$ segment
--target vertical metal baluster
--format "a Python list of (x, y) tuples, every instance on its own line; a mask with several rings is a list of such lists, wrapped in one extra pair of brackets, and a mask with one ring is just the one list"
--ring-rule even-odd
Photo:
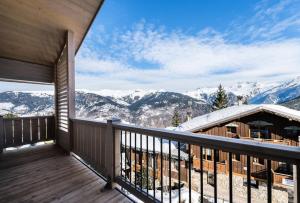
[(123, 149), (122, 151), (123, 147), (122, 138), (123, 137), (122, 132), (122, 130), (120, 131), (121, 135), (120, 149), (121, 155), (121, 178), (123, 178)]
[(180, 142), (178, 142), (178, 181), (179, 189), (178, 193), (179, 192), (178, 194), (179, 202), (181, 202), (181, 171), (180, 168), (181, 170), (181, 165), (180, 161), (181, 163), (181, 159), (180, 150), (181, 152), (180, 146)]
[(126, 175), (127, 170), (126, 165), (127, 167), (127, 160), (126, 162), (127, 156), (127, 131), (125, 131), (125, 160), (124, 158), (125, 163), (124, 166), (125, 166), (124, 170), (125, 176), (125, 180), (126, 182), (128, 178), (127, 177), (127, 173)]
[(250, 203), (251, 203), (251, 169), (250, 156), (247, 155), (247, 202)]
[(171, 201), (172, 198), (171, 197), (172, 192), (171, 194), (172, 191), (171, 190), (171, 174), (172, 176), (171, 171), (171, 157), (172, 159), (171, 152), (171, 140), (169, 140), (169, 202), (171, 203), (172, 199)]
[(216, 157), (217, 151), (218, 150), (214, 149), (214, 202), (217, 202), (217, 162)]
[(130, 144), (129, 149), (130, 153), (129, 151), (130, 155), (129, 153), (130, 158), (129, 158), (130, 172), (129, 176), (131, 177), (129, 177), (130, 183), (131, 185), (132, 181), (132, 177), (131, 179), (132, 173), (132, 163), (131, 158), (132, 158), (131, 154), (132, 156), (131, 151), (132, 151), (131, 146), (132, 143), (131, 142), (132, 137), (131, 136), (131, 131), (129, 134), (130, 139), (129, 143), (130, 141), (129, 146)]
[(271, 164), (271, 160), (267, 160), (267, 183), (268, 199), (268, 203), (272, 203), (272, 179)]
[(147, 181), (146, 179), (147, 189), (147, 197), (149, 194), (149, 187), (148, 189), (149, 185), (149, 155), (148, 142), (148, 138), (149, 138), (147, 134), (146, 136), (146, 160), (147, 158), (146, 163), (146, 173)]
[(155, 144), (155, 138), (153, 135), (153, 185), (154, 195), (154, 199), (156, 202), (155, 198), (156, 200), (156, 186), (155, 182), (156, 174), (156, 159)]
[(233, 193), (232, 180), (233, 176), (232, 178), (232, 154), (233, 153), (229, 152), (229, 159), (228, 157), (229, 161), (229, 202), (232, 203), (233, 201)]
[(135, 143), (134, 141), (135, 145), (135, 183), (134, 184), (136, 189), (137, 179), (137, 157), (136, 159), (137, 155), (137, 137), (135, 132)]
[(161, 202), (163, 202), (163, 140), (161, 137), (160, 141), (161, 143), (160, 147), (161, 157), (161, 165), (160, 163), (161, 171)]
[(141, 191), (143, 189), (142, 187), (142, 182), (143, 184), (142, 180), (143, 181), (142, 175), (143, 165), (143, 160), (142, 145), (142, 134), (140, 134), (140, 151), (139, 156), (140, 154), (139, 158), (140, 170), (140, 187)]
[(188, 144), (188, 163), (189, 177), (189, 202), (191, 203), (191, 189), (192, 191), (191, 186), (191, 146), (192, 145)]
[(200, 175), (200, 179), (201, 193), (201, 203), (203, 203), (203, 148), (204, 147), (200, 146), (200, 171), (201, 171)]

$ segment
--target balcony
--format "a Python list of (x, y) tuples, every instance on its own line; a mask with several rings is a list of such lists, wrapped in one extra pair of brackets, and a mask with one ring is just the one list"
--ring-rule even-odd
[[(43, 1), (29, 0), (22, 4), (13, 0), (0, 2), (0, 23), (1, 27), (0, 40), (0, 80), (5, 81), (50, 84), (55, 86), (55, 115), (48, 117), (0, 118), (0, 202), (126, 202), (133, 201), (154, 202), (287, 202), (300, 203), (300, 148), (252, 140), (235, 139), (211, 135), (146, 128), (123, 124), (114, 119), (104, 122), (76, 119), (75, 114), (75, 75), (74, 58), (93, 20), (100, 9), (103, 1), (99, 0), (88, 0), (84, 3), (78, 0), (70, 1)], [(211, 151), (204, 156), (217, 157), (218, 150), (227, 153), (228, 162), (220, 162), (214, 157), (207, 160), (195, 156), (203, 157), (206, 149)], [(279, 162), (292, 165), (294, 174), (284, 174), (277, 172)], [(239, 167), (238, 161), (234, 158), (236, 154), (243, 155), (246, 167)], [(36, 143), (47, 143), (53, 140), (55, 144), (40, 145)], [(10, 152), (11, 147), (19, 149)], [(33, 145), (26, 148), (20, 147), (25, 145)], [(199, 150), (193, 150), (195, 145)]]

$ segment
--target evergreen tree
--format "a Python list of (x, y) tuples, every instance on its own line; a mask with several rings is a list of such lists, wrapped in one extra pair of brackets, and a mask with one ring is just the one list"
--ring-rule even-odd
[(18, 116), (12, 113), (8, 113), (3, 116), (5, 118), (17, 118)]
[(218, 110), (224, 108), (226, 108), (228, 105), (228, 98), (226, 92), (222, 86), (221, 83), (218, 87), (218, 89), (216, 93), (216, 97), (214, 101), (213, 102), (213, 108), (214, 110)]
[(172, 119), (172, 126), (175, 127), (179, 126), (180, 123), (179, 114), (178, 112), (175, 108), (174, 113)]

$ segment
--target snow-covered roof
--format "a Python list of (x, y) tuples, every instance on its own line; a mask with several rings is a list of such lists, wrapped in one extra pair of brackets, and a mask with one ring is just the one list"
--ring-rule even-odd
[(268, 104), (263, 104), (255, 105), (239, 105), (233, 106), (219, 110), (200, 116), (194, 118), (178, 126), (175, 130), (180, 131), (189, 131), (193, 132), (199, 130), (211, 127), (222, 123), (229, 122), (236, 119), (249, 115), (259, 112), (268, 112), (273, 114), (300, 122), (300, 111), (294, 110), (280, 105)]
[[(144, 135), (142, 135), (142, 144), (140, 138), (141, 138), (140, 134), (136, 134), (136, 141), (137, 145), (135, 145), (135, 139), (135, 134), (131, 134), (131, 144), (130, 141), (130, 135), (127, 131), (126, 138), (125, 140), (125, 132), (122, 132), (122, 145), (126, 146), (128, 149), (131, 145), (132, 150), (136, 148), (139, 151), (141, 147), (143, 152), (147, 151), (147, 137)], [(151, 155), (153, 152), (153, 146), (156, 146), (155, 147), (155, 153), (160, 153), (161, 151), (161, 141), (160, 139), (155, 137), (154, 140), (153, 139), (153, 137), (149, 136), (148, 137), (148, 151)], [(171, 144), (171, 154), (172, 158), (178, 159), (178, 151), (177, 147), (172, 141)], [(163, 140), (162, 147), (162, 153), (166, 155), (169, 155), (169, 143), (167, 140)], [(182, 160), (188, 160), (188, 154), (184, 152), (181, 149), (180, 155)], [(156, 144), (154, 145), (153, 145), (153, 140), (154, 142)]]

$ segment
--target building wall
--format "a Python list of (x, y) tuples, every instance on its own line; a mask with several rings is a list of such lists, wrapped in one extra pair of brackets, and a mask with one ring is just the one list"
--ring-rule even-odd
[[(282, 144), (294, 146), (298, 146), (298, 136), (300, 136), (300, 131), (295, 132), (295, 134), (291, 136), (291, 132), (287, 132), (284, 128), (288, 126), (295, 126), (300, 127), (300, 122), (292, 121), (282, 117), (277, 116), (273, 114), (262, 112), (263, 113), (258, 113), (229, 122), (225, 123), (200, 131), (194, 133), (213, 135), (233, 138), (238, 139), (252, 139), (250, 136), (251, 129), (255, 128), (247, 123), (259, 120), (274, 124), (271, 126), (267, 126), (270, 135), (270, 139), (259, 139), (259, 141), (277, 144)], [(265, 173), (266, 165), (266, 160), (259, 159), (251, 157), (251, 171), (252, 175), (258, 179), (264, 179), (266, 175)], [(245, 175), (246, 173), (245, 167), (246, 169), (247, 160), (246, 162), (247, 157), (243, 155), (237, 155), (233, 154), (233, 157), (239, 157), (239, 160), (233, 159), (233, 172), (238, 174)], [(228, 153), (226, 152), (218, 151), (218, 172), (228, 172), (229, 167), (228, 164)], [(200, 146), (193, 146), (191, 151), (194, 157), (193, 166), (196, 169), (200, 169)], [(211, 160), (206, 160), (206, 156), (203, 162), (203, 166), (204, 170), (209, 171), (213, 171), (213, 162), (215, 155), (213, 154), (213, 150), (211, 150)], [(237, 125), (236, 133), (227, 132), (227, 128), (226, 126), (228, 123)], [(279, 163), (275, 161), (272, 161), (272, 168), (275, 172), (278, 169)], [(261, 163), (255, 163), (254, 159), (259, 162)], [(291, 168), (289, 172), (291, 172)]]

